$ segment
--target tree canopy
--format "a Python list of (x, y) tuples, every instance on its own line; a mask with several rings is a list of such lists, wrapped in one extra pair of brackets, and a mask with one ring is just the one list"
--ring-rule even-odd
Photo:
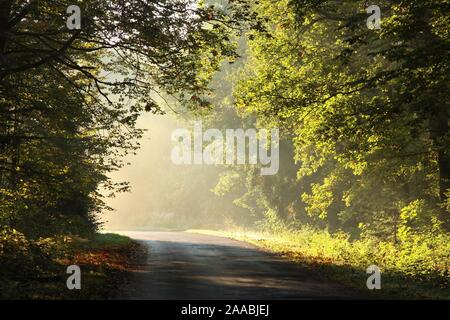
[(397, 237), (399, 230), (408, 230), (413, 225), (430, 226), (436, 218), (448, 229), (449, 213), (445, 208), (448, 204), (449, 176), (449, 80), (449, 67), (448, 13), (448, 2), (442, 1), (382, 2), (382, 26), (380, 30), (369, 30), (366, 25), (367, 16), (365, 2), (315, 1), (262, 1), (253, 9), (267, 19), (267, 32), (253, 32), (250, 36), (250, 61), (236, 92), (239, 108), (247, 113), (256, 115), (262, 123), (283, 126), (287, 137), (294, 133), (295, 157), (299, 164), (298, 178), (311, 186), (301, 197), (308, 214), (326, 220), (332, 229), (362, 229)]
[(239, 21), (231, 12), (239, 13), (239, 2), (233, 12), (230, 7), (218, 8), (187, 0), (171, 1), (125, 1), (89, 0), (76, 2), (81, 9), (81, 28), (72, 30), (67, 27), (69, 1), (24, 1), (2, 0), (0, 6), (0, 173), (1, 222), (34, 235), (57, 232), (71, 226), (90, 229), (95, 228), (96, 220), (95, 214), (105, 207), (99, 193), (99, 187), (117, 191), (126, 190), (127, 184), (110, 182), (107, 173), (122, 166), (121, 156), (136, 149), (141, 132), (135, 128), (136, 119), (141, 112), (162, 113), (161, 107), (154, 101), (163, 91), (193, 108), (202, 107), (206, 103), (200, 97), (208, 92), (208, 80), (222, 59), (235, 59), (234, 45), (230, 39), (232, 33), (239, 31)]

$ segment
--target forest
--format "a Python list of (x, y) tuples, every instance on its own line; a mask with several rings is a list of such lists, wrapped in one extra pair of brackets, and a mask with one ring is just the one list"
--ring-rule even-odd
[[(104, 226), (114, 228), (152, 227), (217, 230), (210, 231), (252, 242), (296, 260), (319, 265), (336, 277), (352, 283), (356, 270), (365, 270), (371, 263), (380, 267), (389, 279), (393, 296), (403, 291), (413, 296), (449, 298), (450, 264), (450, 6), (449, 0), (375, 1), (381, 12), (379, 28), (369, 28), (368, 1), (300, 0), (78, 0), (0, 0), (0, 283), (2, 299), (23, 287), (23, 280), (58, 272), (48, 266), (65, 260), (77, 239), (95, 239)], [(164, 159), (163, 169), (154, 166), (147, 180), (150, 200), (142, 213), (122, 212), (132, 202), (121, 205), (119, 217), (114, 217), (114, 198), (134, 191), (132, 183), (112, 178), (129, 165), (142, 144), (146, 131), (138, 123), (151, 115), (151, 125), (159, 129), (158, 120), (170, 116), (176, 124), (189, 127), (191, 122), (201, 120), (205, 127), (222, 130), (238, 128), (279, 129), (279, 169), (276, 174), (263, 176), (259, 165), (174, 166), (170, 161), (169, 140), (162, 141), (166, 148), (155, 149), (152, 156)], [(81, 9), (81, 28), (68, 30), (66, 8), (76, 3)]]

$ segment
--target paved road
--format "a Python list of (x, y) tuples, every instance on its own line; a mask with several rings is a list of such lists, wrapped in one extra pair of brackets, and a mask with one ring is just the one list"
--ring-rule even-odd
[(275, 255), (265, 252), (250, 244), (220, 237), (179, 232), (121, 232), (147, 245), (149, 253), (147, 260), (141, 267), (132, 274), (128, 283), (118, 292), (118, 298), (124, 299), (274, 299), (358, 298), (358, 294), (351, 290), (325, 280), (317, 274), (307, 269), (289, 262)]

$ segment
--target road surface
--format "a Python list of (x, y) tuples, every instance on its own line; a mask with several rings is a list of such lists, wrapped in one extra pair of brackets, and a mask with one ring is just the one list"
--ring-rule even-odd
[(165, 300), (178, 299), (234, 299), (238, 300), (253, 299), (258, 300), (275, 299), (359, 298), (358, 293), (342, 286), (331, 282), (312, 271), (283, 259), (273, 254), (263, 251), (252, 245), (231, 239), (213, 236), (181, 232), (119, 232), (140, 241), (148, 247), (148, 259), (129, 278), (126, 284), (119, 290), (117, 298), (122, 299), (161, 299)]

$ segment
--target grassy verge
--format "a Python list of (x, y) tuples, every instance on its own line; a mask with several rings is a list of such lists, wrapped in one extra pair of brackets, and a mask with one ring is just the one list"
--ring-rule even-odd
[[(0, 268), (1, 277), (0, 284), (0, 299), (103, 299), (114, 298), (116, 290), (125, 279), (128, 270), (133, 267), (134, 263), (145, 255), (145, 250), (136, 242), (127, 237), (114, 234), (97, 234), (89, 238), (82, 238), (46, 239), (37, 244), (21, 243), (20, 248), (25, 251), (23, 255), (16, 255), (5, 262)], [(71, 290), (67, 289), (66, 281), (69, 276), (66, 272), (68, 265), (78, 265), (81, 270), (81, 290)]]
[[(434, 252), (436, 248), (431, 247), (423, 241), (416, 241), (415, 245), (399, 248), (380, 241), (376, 242), (371, 240), (351, 241), (347, 237), (340, 235), (334, 236), (324, 232), (306, 229), (295, 231), (280, 231), (276, 233), (250, 231), (246, 230), (216, 231), (210, 230), (188, 230), (192, 232), (220, 236), (248, 242), (271, 252), (276, 253), (290, 260), (308, 267), (314, 271), (319, 272), (329, 279), (348, 285), (367, 293), (369, 297), (387, 299), (395, 298), (404, 299), (450, 299), (448, 253), (448, 239), (443, 240), (444, 245), (440, 245), (438, 255)], [(366, 286), (367, 277), (366, 268), (373, 264), (380, 266), (382, 273), (382, 290), (368, 290)]]

